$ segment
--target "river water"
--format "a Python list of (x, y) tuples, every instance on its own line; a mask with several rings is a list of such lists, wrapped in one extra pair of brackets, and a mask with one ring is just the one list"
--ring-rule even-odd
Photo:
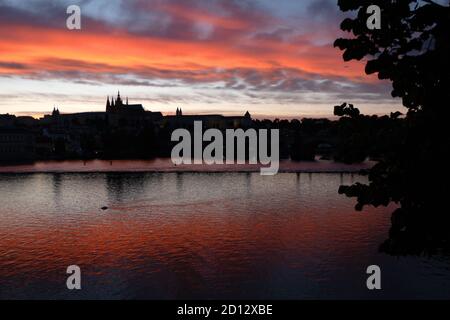
[[(341, 173), (283, 173), (269, 177), (250, 172), (112, 172), (42, 173), (0, 173), (0, 299), (222, 299), (361, 299), (450, 298), (450, 260), (446, 257), (391, 257), (378, 252), (378, 246), (387, 236), (393, 207), (354, 212), (354, 200), (337, 194), (338, 185), (366, 180), (357, 174)], [(77, 264), (82, 270), (82, 291), (69, 291), (66, 287), (66, 267)], [(381, 266), (382, 290), (369, 291), (366, 286), (366, 268), (371, 265)]]

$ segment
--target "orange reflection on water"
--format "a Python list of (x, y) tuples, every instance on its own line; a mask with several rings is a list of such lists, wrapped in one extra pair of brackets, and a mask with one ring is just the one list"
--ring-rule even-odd
[[(332, 174), (281, 174), (269, 178), (254, 174), (222, 173), (110, 174), (83, 174), (0, 176), (0, 192), (10, 192), (0, 212), (2, 220), (0, 227), (0, 297), (65, 298), (265, 298), (337, 297), (347, 287), (349, 296), (365, 296), (361, 283), (366, 265), (386, 262), (395, 270), (402, 267), (394, 260), (388, 260), (377, 252), (378, 245), (387, 237), (390, 214), (394, 208), (370, 209), (362, 213), (353, 211), (353, 200), (337, 195), (337, 187), (361, 178)], [(66, 267), (74, 263), (82, 268), (84, 285), (82, 292), (70, 295), (65, 291)], [(104, 204), (110, 208), (106, 212), (100, 209)], [(31, 190), (40, 194), (37, 198)]]

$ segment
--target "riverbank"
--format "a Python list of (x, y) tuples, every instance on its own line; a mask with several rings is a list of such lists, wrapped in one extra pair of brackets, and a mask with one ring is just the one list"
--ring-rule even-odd
[[(13, 164), (0, 165), (0, 173), (72, 173), (95, 172), (152, 172), (156, 173), (175, 172), (244, 172), (259, 172), (262, 166), (260, 165), (187, 165), (174, 165), (170, 159), (159, 158), (151, 160), (94, 160), (84, 161), (80, 160), (58, 161), (39, 161), (34, 163), (24, 164)], [(280, 163), (279, 173), (357, 173), (374, 165), (375, 161), (368, 161), (358, 164), (345, 164), (327, 160), (319, 160), (308, 162), (297, 162), (289, 160), (282, 160)]]

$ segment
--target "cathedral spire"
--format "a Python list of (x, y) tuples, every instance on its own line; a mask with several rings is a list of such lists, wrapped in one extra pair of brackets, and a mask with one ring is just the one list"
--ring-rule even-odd
[(109, 96), (107, 96), (106, 111), (106, 112), (110, 112), (111, 110), (111, 106), (109, 98)]
[(120, 96), (120, 91), (118, 91), (117, 99), (116, 100), (115, 105), (117, 106), (121, 106), (123, 105), (122, 100)]
[(60, 114), (59, 110), (55, 105), (52, 113), (52, 116), (59, 116)]

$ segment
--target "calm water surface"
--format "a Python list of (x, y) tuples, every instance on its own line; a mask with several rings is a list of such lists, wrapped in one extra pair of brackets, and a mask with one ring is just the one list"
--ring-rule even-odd
[[(174, 165), (170, 158), (159, 158), (150, 160), (116, 160), (112, 161), (102, 160), (92, 160), (86, 161), (78, 160), (56, 161), (39, 161), (34, 163), (17, 165), (0, 164), (0, 173), (58, 173), (107, 172), (260, 172), (261, 165), (229, 165), (225, 164), (203, 165)], [(347, 172), (355, 172), (371, 167), (376, 162), (368, 161), (358, 164), (347, 164), (339, 163), (329, 160), (318, 160), (312, 161), (301, 162), (286, 160), (281, 160), (279, 164), (279, 172), (333, 172), (338, 173)]]
[[(0, 299), (40, 298), (87, 299), (182, 298), (322, 299), (347, 298), (450, 298), (450, 260), (444, 257), (427, 258), (391, 257), (378, 253), (377, 247), (387, 237), (391, 208), (369, 209), (361, 213), (353, 211), (354, 201), (337, 194), (338, 185), (364, 180), (357, 175), (339, 174), (282, 173), (272, 177), (263, 177), (256, 173), (60, 173), (0, 174)], [(382, 268), (382, 291), (371, 292), (366, 289), (366, 267), (374, 263)], [(67, 265), (79, 265), (82, 270), (82, 291), (68, 291), (65, 286)], [(105, 211), (100, 210), (104, 206), (110, 207)]]

